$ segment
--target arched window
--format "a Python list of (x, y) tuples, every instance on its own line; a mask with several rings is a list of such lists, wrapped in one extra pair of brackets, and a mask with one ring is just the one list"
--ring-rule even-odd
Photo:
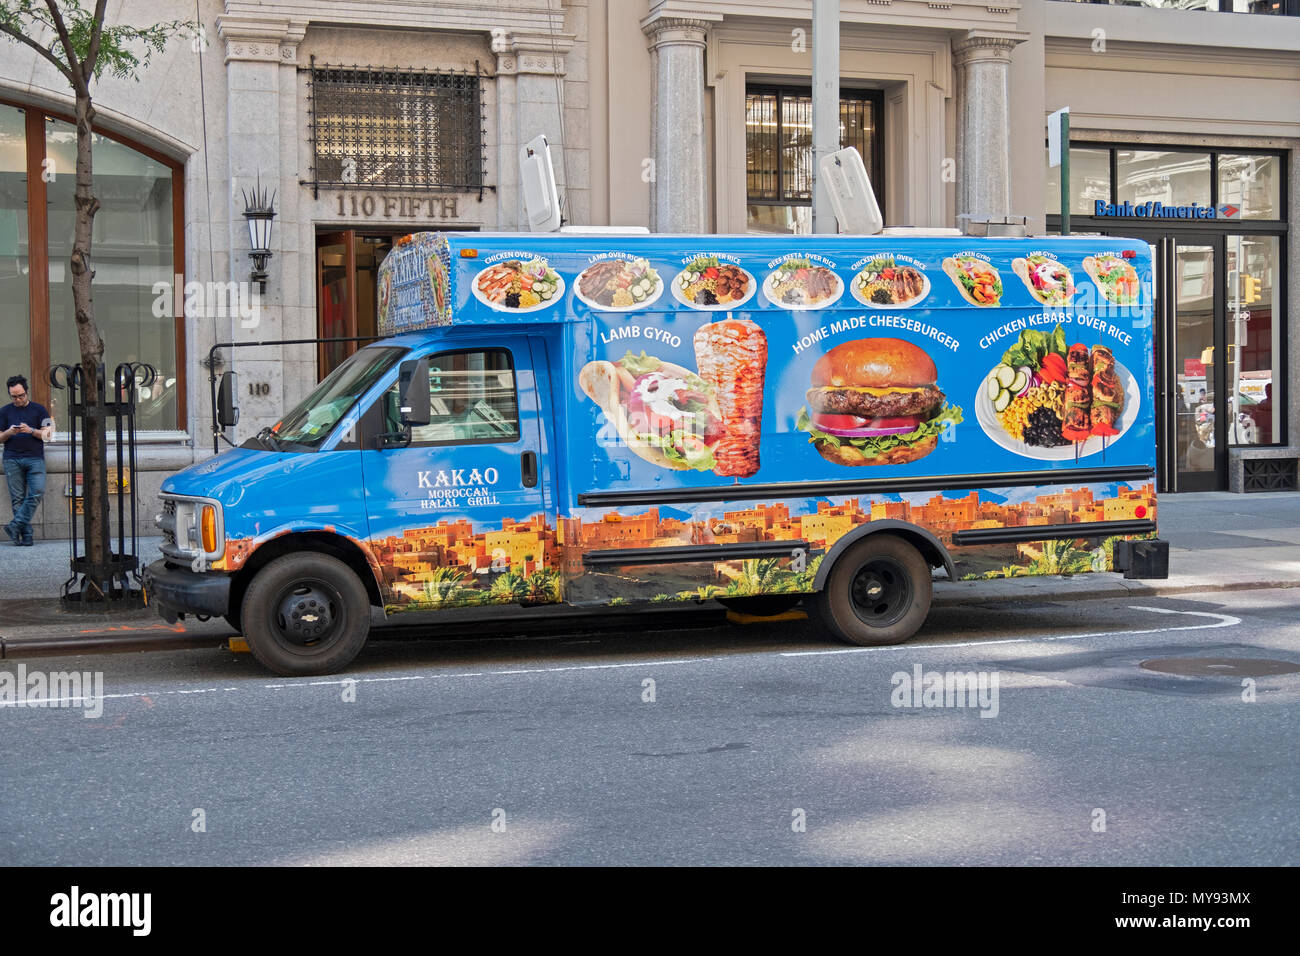
[[(183, 317), (175, 314), (174, 275), (183, 272), (183, 167), (155, 152), (97, 133), (94, 137), (94, 191), (101, 204), (94, 223), (92, 251), (94, 316), (105, 343), (104, 361), (109, 374), (122, 361), (146, 362), (158, 370), (157, 382), (140, 393), (136, 427), (145, 430), (169, 431), (186, 428)], [(59, 427), (67, 427), (57, 393), (52, 404), (46, 369), (53, 364), (79, 362), (80, 350), (74, 316), (69, 259), (73, 244), (76, 132), (70, 120), (36, 108), (0, 102), (0, 313), (0, 373), (27, 375), (35, 398), (52, 409)]]

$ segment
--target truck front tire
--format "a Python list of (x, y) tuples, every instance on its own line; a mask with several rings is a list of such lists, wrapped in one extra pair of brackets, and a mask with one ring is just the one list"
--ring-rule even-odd
[(331, 556), (314, 553), (295, 553), (274, 559), (257, 573), (246, 591), (240, 616), (244, 637), (256, 659), (275, 673), (286, 676), (306, 676), (334, 673), (346, 667), (357, 656), (369, 634), (370, 602), (364, 585), (346, 564)]
[(823, 589), (807, 601), (813, 620), (842, 640), (861, 646), (875, 646), (901, 643), (915, 634), (927, 618), (932, 596), (932, 579), (930, 567), (919, 551), (899, 536), (878, 532), (861, 539), (839, 556), (826, 579)]

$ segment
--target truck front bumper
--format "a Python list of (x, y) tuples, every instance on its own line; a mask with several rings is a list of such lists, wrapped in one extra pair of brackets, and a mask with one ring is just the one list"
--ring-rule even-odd
[(164, 559), (148, 564), (144, 571), (144, 579), (150, 602), (167, 622), (173, 623), (186, 614), (213, 616), (225, 616), (228, 612), (231, 582), (230, 575), (218, 572), (198, 573), (180, 566), (172, 565)]

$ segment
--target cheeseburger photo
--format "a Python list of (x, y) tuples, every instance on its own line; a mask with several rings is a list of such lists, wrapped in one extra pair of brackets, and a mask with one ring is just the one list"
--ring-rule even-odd
[(929, 354), (916, 346), (898, 338), (869, 338), (846, 342), (830, 350), (815, 363), (806, 397), (809, 405), (800, 412), (796, 428), (809, 433), (811, 443), (824, 458), (845, 466), (904, 464), (933, 452), (945, 422), (960, 423), (962, 409), (945, 406), (945, 394), (936, 387), (937, 369)]

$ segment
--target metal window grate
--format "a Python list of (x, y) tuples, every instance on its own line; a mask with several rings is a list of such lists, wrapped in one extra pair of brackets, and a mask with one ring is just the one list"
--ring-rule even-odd
[(486, 154), (481, 72), (476, 62), (474, 72), (362, 67), (318, 66), (313, 59), (309, 68), (309, 110), (314, 162), (307, 185), (318, 187), (372, 189), (416, 188), (450, 191), (482, 191), (485, 187)]
[(1271, 491), (1297, 491), (1297, 461), (1293, 459), (1244, 459), (1242, 463), (1243, 467), (1244, 490), (1248, 492)]

